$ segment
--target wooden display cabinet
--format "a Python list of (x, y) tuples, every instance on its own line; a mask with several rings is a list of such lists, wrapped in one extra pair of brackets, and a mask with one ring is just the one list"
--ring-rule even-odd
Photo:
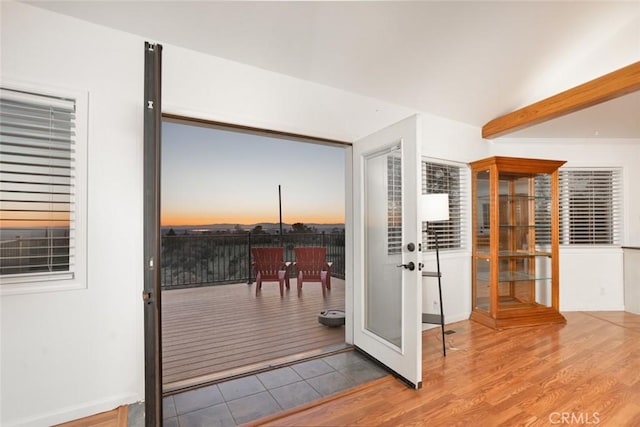
[(558, 168), (566, 162), (560, 161), (502, 157), (492, 157), (470, 163), (472, 170), (472, 207), (473, 229), (472, 274), (472, 307), (471, 319), (496, 329), (552, 323), (566, 323), (565, 318), (559, 313), (558, 204)]

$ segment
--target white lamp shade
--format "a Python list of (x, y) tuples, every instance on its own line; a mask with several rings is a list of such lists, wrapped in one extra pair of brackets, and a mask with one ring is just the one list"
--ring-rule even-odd
[(449, 220), (449, 198), (447, 193), (443, 193), (439, 194), (425, 194), (421, 196), (421, 213), (422, 221), (426, 221), (428, 222)]

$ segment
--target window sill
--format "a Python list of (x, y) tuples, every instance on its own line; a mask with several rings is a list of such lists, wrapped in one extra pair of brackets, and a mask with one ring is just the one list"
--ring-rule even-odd
[(0, 287), (0, 296), (18, 295), (40, 293), (56, 292), (74, 290), (81, 290), (87, 288), (86, 283), (72, 278), (70, 273), (62, 275), (38, 278), (30, 277), (17, 277), (9, 279), (3, 279), (3, 283)]

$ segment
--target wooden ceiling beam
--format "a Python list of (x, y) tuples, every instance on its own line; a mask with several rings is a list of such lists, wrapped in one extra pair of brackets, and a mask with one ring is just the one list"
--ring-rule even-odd
[(490, 139), (559, 117), (636, 91), (640, 90), (640, 61), (632, 64), (575, 87), (504, 115), (490, 121), (482, 127), (482, 137)]

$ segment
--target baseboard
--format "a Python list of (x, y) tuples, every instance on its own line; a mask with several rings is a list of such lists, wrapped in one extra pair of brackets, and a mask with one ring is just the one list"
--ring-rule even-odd
[(79, 419), (112, 410), (122, 405), (127, 405), (139, 401), (140, 397), (135, 394), (129, 394), (102, 400), (89, 402), (79, 405), (64, 408), (57, 411), (47, 413), (14, 420), (2, 420), (2, 426), (7, 427), (34, 427), (51, 426)]
[(584, 311), (586, 312), (593, 311), (591, 312), (604, 311), (625, 311), (624, 305), (619, 305), (615, 305), (605, 306), (596, 306), (590, 307), (586, 306), (574, 307), (561, 307), (560, 312), (580, 312)]

